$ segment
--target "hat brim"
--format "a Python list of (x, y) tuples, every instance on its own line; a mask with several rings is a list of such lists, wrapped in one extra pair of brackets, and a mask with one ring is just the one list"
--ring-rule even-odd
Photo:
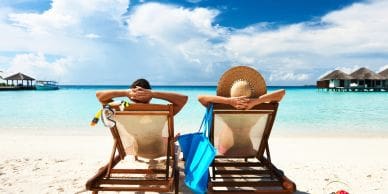
[(265, 81), (261, 74), (256, 70), (250, 67), (244, 66), (237, 66), (230, 69), (223, 74), (218, 83), (217, 90), (217, 95), (219, 96), (230, 97), (230, 90), (234, 82), (238, 80), (246, 80), (252, 88), (252, 92), (253, 92), (250, 97), (252, 98), (256, 98), (262, 95), (267, 93), (267, 89)]

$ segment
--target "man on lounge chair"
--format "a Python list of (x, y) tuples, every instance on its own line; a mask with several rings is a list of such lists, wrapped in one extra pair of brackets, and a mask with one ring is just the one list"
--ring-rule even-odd
[(178, 113), (183, 107), (186, 103), (188, 99), (187, 95), (183, 95), (175, 93), (155, 91), (151, 90), (151, 86), (146, 79), (138, 79), (132, 83), (130, 89), (124, 90), (113, 90), (97, 91), (96, 94), (97, 99), (104, 105), (109, 103), (113, 101), (112, 99), (118, 97), (127, 97), (135, 103), (146, 103), (146, 104), (150, 103), (151, 99), (154, 98), (165, 100), (173, 104), (174, 115)]
[[(129, 89), (125, 90), (111, 90), (97, 91), (96, 94), (97, 99), (104, 105), (113, 102), (113, 98), (120, 97), (128, 97), (132, 102), (137, 103), (142, 103), (146, 104), (150, 103), (151, 99), (154, 98), (165, 100), (169, 102), (173, 105), (173, 111), (175, 115), (181, 110), (186, 103), (188, 99), (187, 95), (176, 94), (178, 93), (165, 92), (155, 91), (151, 90), (151, 86), (146, 79), (139, 79), (134, 81)], [(129, 154), (133, 153), (133, 146), (126, 148), (126, 152)], [(167, 144), (167, 139), (165, 136), (162, 140)], [(175, 135), (175, 139), (180, 135), (179, 133)]]
[[(179, 193), (179, 169), (177, 165), (179, 150), (174, 142), (174, 134), (173, 115), (176, 115), (183, 107), (188, 100), (188, 96), (167, 92), (161, 92), (152, 90), (148, 81), (144, 79), (138, 79), (126, 90), (113, 90), (97, 91), (96, 96), (102, 105), (107, 105), (111, 106), (100, 110), (98, 114), (102, 116), (105, 125), (109, 127), (114, 139), (113, 148), (109, 163), (101, 168), (97, 174), (90, 179), (86, 184), (86, 188), (94, 193), (101, 191), (151, 191), (166, 192), (175, 190), (175, 193)], [(126, 107), (127, 103), (121, 103), (124, 107), (116, 107), (117, 103), (111, 103), (115, 97), (127, 97), (134, 103)], [(147, 167), (136, 163), (133, 165), (118, 164), (127, 156), (134, 157), (137, 162), (147, 163)], [(159, 105), (149, 104), (153, 97), (155, 98), (167, 101), (169, 105)]]

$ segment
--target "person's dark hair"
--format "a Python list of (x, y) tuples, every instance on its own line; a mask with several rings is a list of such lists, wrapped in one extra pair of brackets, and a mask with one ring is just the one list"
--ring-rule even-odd
[(149, 82), (145, 79), (141, 78), (142, 79), (139, 79), (133, 82), (131, 86), (131, 88), (136, 88), (136, 86), (143, 87), (141, 88), (147, 89), (151, 89), (151, 86)]

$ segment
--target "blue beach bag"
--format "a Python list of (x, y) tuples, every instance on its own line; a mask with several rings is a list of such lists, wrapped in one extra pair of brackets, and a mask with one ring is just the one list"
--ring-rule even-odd
[(213, 106), (211, 103), (203, 119), (200, 127), (198, 132), (179, 136), (178, 139), (185, 161), (185, 178), (184, 182), (193, 192), (198, 193), (205, 193), (207, 190), (209, 171), (209, 167), (213, 161), (216, 154), (216, 150), (208, 139), (210, 130), (209, 130), (212, 123), (212, 118)]

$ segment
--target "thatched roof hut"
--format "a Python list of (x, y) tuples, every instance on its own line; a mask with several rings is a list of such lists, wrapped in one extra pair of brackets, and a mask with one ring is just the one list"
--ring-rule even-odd
[(382, 76), (364, 67), (363, 67), (359, 69), (350, 74), (354, 79), (363, 80), (382, 80), (386, 79)]
[(32, 81), (35, 80), (35, 79), (31, 77), (19, 72), (19, 73), (9, 76), (3, 79), (6, 80), (28, 80)]
[(383, 78), (388, 79), (388, 68), (378, 73), (379, 75), (385, 77)]
[(353, 77), (347, 74), (340, 70), (336, 70), (328, 74), (322, 78), (321, 77), (320, 81), (331, 80), (349, 80), (353, 79)]
[[(19, 72), (19, 73), (9, 76), (3, 79), (6, 80), (7, 85), (8, 85), (8, 81), (11, 81), (12, 85), (14, 85), (14, 81), (16, 81), (16, 84), (19, 88), (19, 86), (24, 87), (24, 82), (26, 82), (27, 88), (33, 88), (33, 82), (35, 79), (31, 77)], [(21, 85), (20, 83), (19, 81), (21, 81)]]

